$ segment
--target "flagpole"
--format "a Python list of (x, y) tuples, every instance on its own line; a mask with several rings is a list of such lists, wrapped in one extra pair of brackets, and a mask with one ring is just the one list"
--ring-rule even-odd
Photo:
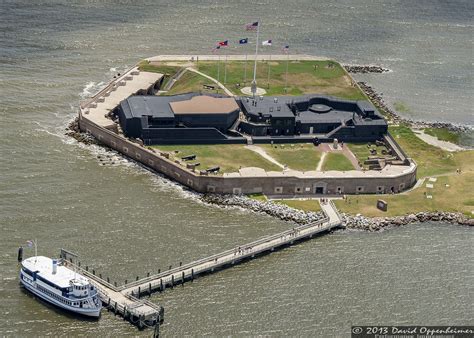
[(285, 84), (285, 93), (287, 93), (287, 89), (288, 77), (288, 69), (289, 57), (289, 53), (287, 52), (286, 68)]
[(37, 260), (37, 239), (34, 240), (35, 250), (35, 264)]
[(220, 81), (220, 55), (218, 52), (218, 62), (217, 69), (218, 67), (217, 72), (217, 79), (219, 83)]
[(253, 80), (251, 88), (252, 90), (253, 96), (255, 99), (257, 88), (256, 76), (257, 64), (258, 53), (259, 37), (259, 30), (261, 23), (259, 18), (257, 28), (256, 47), (255, 55), (254, 68)]
[(244, 85), (246, 84), (247, 72), (247, 60), (248, 54), (246, 51), (245, 58), (244, 74)]
[(271, 51), (269, 55), (268, 68), (268, 75), (267, 86), (269, 89), (270, 85), (269, 83), (270, 79), (270, 71), (271, 55)]
[(227, 73), (226, 69), (227, 63), (227, 48), (225, 54), (225, 59), (224, 74), (224, 84), (226, 84), (227, 78)]

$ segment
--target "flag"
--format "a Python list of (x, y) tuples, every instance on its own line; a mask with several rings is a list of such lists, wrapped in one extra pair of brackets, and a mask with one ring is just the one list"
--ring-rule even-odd
[(218, 45), (214, 47), (212, 51), (214, 53), (218, 51), (221, 47), (222, 46)]
[(224, 40), (226, 41), (222, 41), (218, 42), (218, 46), (223, 47), (227, 47), (228, 45), (228, 40)]
[(285, 45), (282, 49), (282, 50), (284, 53), (288, 53), (289, 51), (289, 45)]
[(267, 41), (263, 41), (262, 44), (264, 46), (271, 46), (272, 44), (272, 40), (265, 40)]
[(239, 44), (247, 44), (248, 42), (248, 38), (243, 38), (245, 39), (240, 39), (239, 42)]
[(31, 240), (27, 240), (26, 243), (28, 247), (32, 247), (34, 244), (35, 243)]
[(245, 25), (245, 29), (248, 31), (257, 30), (258, 26), (259, 26), (259, 22), (257, 21), (258, 22), (249, 23)]

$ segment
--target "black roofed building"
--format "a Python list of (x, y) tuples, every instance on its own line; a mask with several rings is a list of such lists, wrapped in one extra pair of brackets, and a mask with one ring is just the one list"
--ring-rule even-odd
[(371, 141), (379, 138), (387, 132), (387, 124), (383, 117), (378, 113), (373, 105), (366, 101), (351, 101), (325, 96), (308, 95), (300, 97), (276, 97), (242, 98), (240, 102), (243, 113), (246, 117), (246, 121), (240, 123), (239, 127), (243, 132), (260, 137), (271, 136), (281, 138), (290, 135), (307, 138), (312, 137), (317, 137), (323, 140), (336, 138), (349, 141)]
[(126, 136), (142, 139), (145, 144), (191, 143), (244, 143), (244, 138), (234, 136), (228, 131), (238, 118), (240, 109), (234, 98), (217, 95), (201, 95), (197, 93), (191, 93), (173, 96), (132, 96), (121, 102), (115, 113), (119, 118), (120, 124)]
[(330, 141), (336, 138), (343, 141), (365, 142), (380, 139), (387, 131), (387, 123), (369, 101), (353, 101), (320, 95), (268, 97), (251, 98), (247, 97), (236, 98), (212, 94), (189, 93), (172, 96), (132, 96), (122, 101), (115, 111), (123, 131), (127, 137), (140, 138), (146, 144), (193, 144), (244, 143), (251, 138), (255, 143), (284, 142), (309, 142), (313, 140)]

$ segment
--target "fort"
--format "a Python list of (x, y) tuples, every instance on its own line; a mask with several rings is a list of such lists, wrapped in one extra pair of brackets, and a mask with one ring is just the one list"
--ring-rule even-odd
[[(387, 130), (387, 123), (374, 106), (361, 94), (354, 80), (334, 61), (303, 55), (294, 55), (289, 59), (299, 66), (306, 61), (315, 69), (324, 65), (323, 73), (340, 72), (339, 76), (344, 77), (347, 90), (343, 96), (353, 96), (357, 99), (347, 99), (335, 96), (330, 92), (314, 93), (314, 88), (309, 87), (302, 95), (272, 95), (251, 97), (242, 95), (238, 96), (240, 84), (230, 89), (212, 76), (204, 74), (209, 87), (217, 88), (216, 92), (207, 93), (202, 90), (175, 94), (161, 92), (165, 85), (169, 88), (169, 83), (177, 83), (184, 69), (189, 73), (202, 75), (195, 65), (198, 61), (206, 67), (212, 67), (215, 56), (184, 57), (174, 56), (161, 56), (149, 58), (144, 67), (138, 64), (114, 79), (103, 89), (81, 105), (79, 116), (79, 126), (81, 130), (94, 136), (99, 142), (148, 167), (198, 192), (207, 192), (223, 194), (264, 194), (270, 196), (301, 196), (398, 193), (415, 185), (417, 166), (403, 151)], [(342, 142), (371, 143), (381, 145), (386, 149), (384, 156), (375, 153), (355, 163), (355, 168), (343, 170), (322, 170), (315, 164), (304, 171), (281, 165), (280, 171), (271, 166), (267, 168), (249, 163), (232, 171), (219, 173), (219, 162), (212, 168), (196, 169), (200, 163), (188, 163), (185, 156), (176, 159), (176, 153), (165, 146), (213, 144), (227, 151), (226, 144), (239, 144), (243, 147), (256, 144), (286, 144), (290, 147), (300, 143), (319, 144), (328, 144), (331, 151), (342, 153), (347, 146)], [(152, 69), (150, 65), (161, 65), (171, 60), (181, 63), (179, 70), (171, 80), (166, 67)], [(229, 60), (242, 61), (242, 56), (229, 56)], [(263, 63), (269, 56), (259, 55)], [(273, 62), (280, 59), (276, 56), (272, 56)], [(226, 94), (218, 93), (219, 88)]]
[[(459, 192), (468, 190), (461, 177), (472, 177), (472, 152), (460, 152), (453, 156), (422, 142), (404, 125), (391, 126), (381, 113), (381, 105), (368, 98), (348, 73), (336, 62), (306, 55), (280, 56), (259, 56), (260, 68), (275, 66), (276, 78), (268, 78), (265, 91), (262, 87), (259, 95), (246, 96), (246, 79), (231, 70), (240, 72), (245, 66), (244, 56), (230, 56), (228, 83), (221, 83), (219, 76), (219, 64), (214, 56), (158, 56), (147, 59), (118, 75), (96, 94), (81, 104), (78, 122), (79, 129), (95, 138), (98, 142), (199, 193), (202, 201), (223, 206), (236, 206), (271, 215), (293, 223), (294, 227), (189, 263), (148, 273), (144, 277), (117, 283), (78, 261), (76, 256), (63, 249), (61, 253), (62, 259), (94, 282), (107, 309), (142, 328), (154, 326), (156, 337), (164, 318), (164, 308), (142, 298), (191, 281), (198, 277), (221, 270), (340, 228), (351, 228), (375, 231), (384, 228), (417, 222), (442, 220), (458, 224), (472, 225), (472, 219), (459, 213), (439, 212), (438, 204), (433, 203), (433, 196), (419, 189), (428, 177), (427, 189), (442, 190), (449, 202), (437, 197), (436, 202), (451, 209)], [(291, 71), (295, 82), (283, 85), (280, 61), (292, 63)], [(459, 168), (456, 176), (442, 177), (438, 175), (454, 170), (460, 164), (470, 172), (461, 176)], [(391, 206), (382, 211), (374, 208), (382, 194)], [(404, 149), (417, 156), (420, 166), (405, 153)], [(368, 219), (367, 214), (378, 216), (382, 212), (387, 217)], [(353, 214), (363, 212), (365, 216), (340, 213), (340, 209)], [(417, 170), (423, 173), (417, 182)], [(266, 83), (260, 74), (259, 83)], [(449, 189), (449, 183), (458, 189)]]

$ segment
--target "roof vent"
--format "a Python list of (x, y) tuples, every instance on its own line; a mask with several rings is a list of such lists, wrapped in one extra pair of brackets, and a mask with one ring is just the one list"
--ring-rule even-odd
[(273, 107), (269, 107), (269, 112), (273, 112)]
[(264, 101), (263, 100), (263, 96), (260, 96), (260, 100)]
[(277, 111), (281, 111), (281, 106), (277, 106)]
[(278, 103), (278, 99), (276, 96), (274, 99), (274, 103)]

